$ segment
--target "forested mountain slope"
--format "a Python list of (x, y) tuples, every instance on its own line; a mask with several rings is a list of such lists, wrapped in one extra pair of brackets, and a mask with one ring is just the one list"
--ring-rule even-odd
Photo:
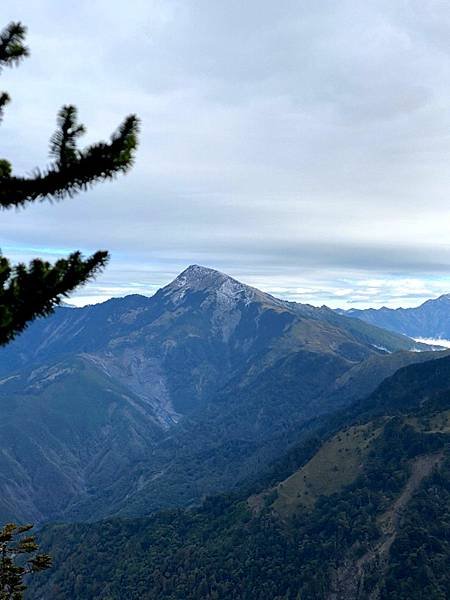
[(50, 525), (41, 532), (44, 543), (55, 559), (55, 568), (34, 584), (28, 598), (89, 599), (105, 598), (192, 599), (266, 599), (351, 600), (374, 598), (385, 600), (443, 599), (449, 596), (450, 578), (450, 357), (402, 368), (367, 398), (333, 417), (306, 442), (294, 448), (244, 495), (210, 497), (199, 510), (163, 512), (147, 519), (123, 520), (117, 519), (89, 525)]
[(0, 520), (94, 519), (118, 513), (141, 515), (162, 507), (194, 504), (204, 495), (231, 488), (254, 473), (296, 441), (307, 421), (334, 410), (369, 391), (400, 366), (428, 358), (422, 353), (406, 351), (419, 348), (412, 340), (336, 314), (328, 309), (286, 302), (244, 285), (219, 272), (193, 265), (152, 297), (132, 296), (81, 309), (62, 308), (52, 317), (35, 322), (17, 341), (0, 351), (0, 441), (1, 447)]

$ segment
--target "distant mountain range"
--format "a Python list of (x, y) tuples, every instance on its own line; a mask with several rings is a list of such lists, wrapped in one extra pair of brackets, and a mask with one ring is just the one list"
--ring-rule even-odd
[(346, 311), (342, 310), (337, 312), (346, 316), (355, 317), (373, 325), (414, 338), (450, 340), (450, 294), (446, 294), (434, 299), (428, 300), (416, 308), (402, 308), (392, 309), (384, 307), (377, 309), (351, 309)]
[(409, 338), (339, 314), (331, 310), (282, 301), (213, 270), (193, 265), (152, 297), (130, 296), (83, 308), (60, 307), (52, 317), (35, 322), (20, 338), (0, 351), (0, 519), (41, 522), (50, 519), (91, 520), (115, 514), (142, 515), (162, 507), (195, 504), (206, 494), (233, 488), (283, 452), (312, 426), (311, 421), (373, 391), (378, 383), (404, 365), (439, 356), (417, 351), (426, 348)]
[(45, 547), (55, 558), (54, 569), (33, 581), (32, 598), (57, 598), (70, 600), (131, 598), (205, 600), (214, 598), (344, 600), (420, 600), (424, 598), (447, 598), (450, 587), (450, 356), (403, 368), (384, 381), (372, 395), (324, 421), (314, 434), (291, 450), (246, 491), (207, 498), (201, 508), (189, 511), (162, 512), (150, 518), (125, 520), (115, 519), (93, 524), (47, 526), (40, 534)]

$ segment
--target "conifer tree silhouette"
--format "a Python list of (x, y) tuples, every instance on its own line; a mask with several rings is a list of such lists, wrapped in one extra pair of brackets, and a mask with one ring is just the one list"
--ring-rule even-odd
[[(73, 105), (62, 106), (57, 118), (57, 128), (50, 141), (51, 164), (44, 169), (35, 169), (31, 177), (14, 176), (11, 162), (0, 158), (0, 207), (7, 209), (25, 206), (35, 201), (60, 200), (87, 189), (94, 183), (111, 179), (118, 174), (127, 172), (132, 165), (137, 144), (139, 121), (135, 115), (127, 116), (108, 142), (100, 142), (83, 149), (78, 149), (77, 142), (85, 132), (85, 127), (78, 122), (77, 111)], [(36, 317), (48, 315), (70, 292), (96, 275), (108, 261), (108, 251), (99, 251), (86, 258), (77, 250), (64, 259), (57, 260), (54, 265), (37, 257), (28, 264), (12, 265), (8, 258), (0, 254), (0, 346), (8, 343)], [(30, 53), (25, 45), (26, 28), (19, 22), (11, 22), (0, 34), (0, 70), (16, 65)], [(0, 121), (4, 115), (4, 110), (10, 99), (8, 93), (4, 92), (0, 94)]]

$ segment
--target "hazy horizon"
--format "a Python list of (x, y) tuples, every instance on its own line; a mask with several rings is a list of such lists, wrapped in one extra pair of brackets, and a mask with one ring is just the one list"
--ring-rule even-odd
[[(66, 301), (66, 305), (71, 305), (77, 307), (81, 307), (101, 303), (114, 298), (122, 298), (128, 295), (135, 294), (141, 295), (147, 297), (151, 297), (160, 289), (171, 283), (184, 269), (159, 285), (155, 284), (154, 288), (150, 291), (140, 290), (133, 290), (127, 291), (106, 297), (102, 296), (89, 296), (85, 297), (76, 295)], [(224, 273), (244, 284), (254, 287), (273, 296), (292, 301), (301, 302), (293, 296), (290, 296), (284, 293), (280, 293), (280, 290), (268, 288), (266, 290), (264, 285), (258, 285), (248, 280), (242, 280), (230, 273)], [(336, 305), (322, 303), (306, 302), (302, 301), (302, 303), (312, 304), (314, 306), (322, 306), (325, 304), (331, 308), (335, 309), (342, 308), (380, 308), (380, 306), (368, 305), (363, 307), (359, 302), (357, 306), (351, 306), (347, 307), (339, 304), (337, 299)], [(407, 308), (416, 307), (430, 299), (434, 299), (437, 297), (423, 299), (417, 304), (413, 304), (401, 307), (399, 306), (393, 308)], [(417, 338), (417, 341), (422, 341), (423, 343), (434, 344), (439, 340), (432, 338)], [(214, 268), (207, 265), (199, 265), (208, 268)], [(450, 348), (450, 341), (442, 339), (443, 343), (448, 341)]]

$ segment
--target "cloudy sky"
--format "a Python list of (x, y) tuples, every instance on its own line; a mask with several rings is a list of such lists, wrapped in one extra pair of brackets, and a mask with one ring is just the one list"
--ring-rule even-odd
[(54, 259), (80, 247), (85, 253), (108, 247), (113, 257), (106, 272), (72, 299), (79, 304), (133, 292), (151, 294), (192, 262), (214, 267), (270, 292), (301, 301), (334, 306), (411, 306), (450, 290), (450, 10), (446, 0), (302, 0), (127, 0), (2, 0), (2, 21), (20, 20), (28, 26), (31, 57), (17, 69), (3, 71), (1, 85), (13, 98), (0, 131), (3, 156), (12, 159), (17, 173), (30, 173), (35, 166), (48, 164), (48, 140), (54, 129), (56, 113), (62, 104), (75, 103), (88, 130), (85, 143), (107, 138), (127, 113), (136, 112), (142, 120), (141, 142), (135, 167), (129, 175), (58, 204), (43, 203), (23, 210), (3, 212), (0, 244), (4, 253), (19, 261), (38, 255)]

